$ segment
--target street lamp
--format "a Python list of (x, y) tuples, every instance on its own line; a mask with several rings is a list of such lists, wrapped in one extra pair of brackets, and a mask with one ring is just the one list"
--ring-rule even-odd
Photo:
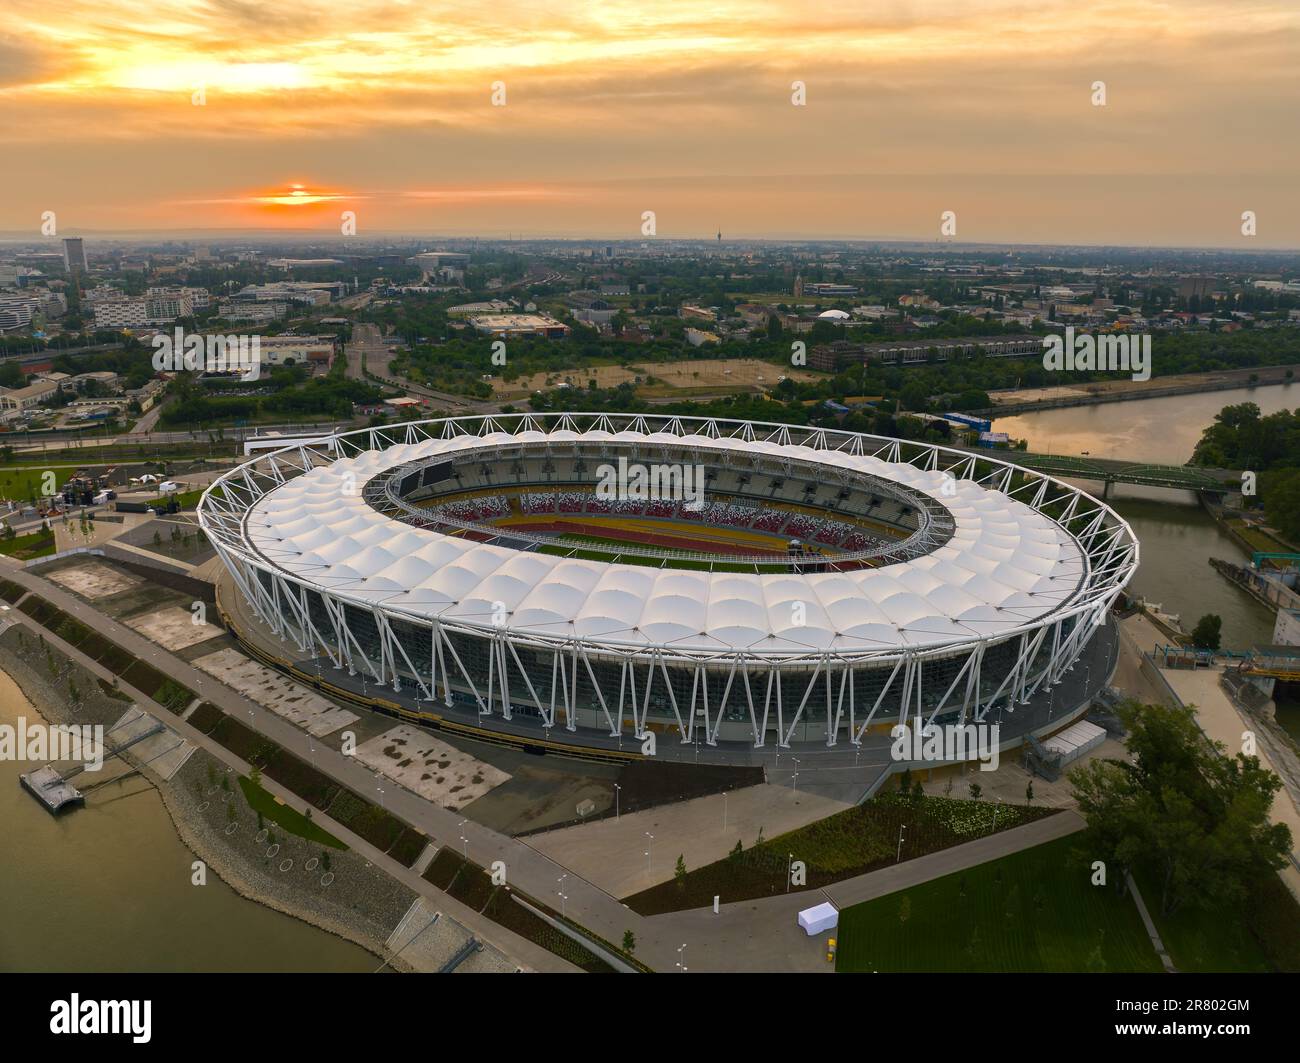
[[(461, 833), (460, 838), (463, 844), (463, 852), (466, 863), (468, 861), (468, 839), (464, 833)], [(462, 819), (458, 825), (458, 829), (462, 829), (468, 819)]]
[(790, 888), (792, 875), (793, 853), (788, 853), (787, 879), (785, 892), (788, 893)]
[(676, 965), (682, 973), (686, 973), (687, 969), (684, 960), (684, 951), (687, 946), (685, 942), (677, 949), (678, 957), (679, 957)]
[(619, 784), (615, 783), (614, 785), (616, 801), (616, 822), (619, 818), (619, 798), (621, 787)]
[(645, 854), (647, 858), (647, 875), (651, 875), (651, 858), (652, 844), (654, 839), (654, 835), (648, 831), (644, 833), (648, 840)]
[(907, 825), (903, 824), (900, 827), (900, 831), (898, 845), (896, 855), (896, 864), (901, 858), (901, 845), (903, 844), (905, 827)]

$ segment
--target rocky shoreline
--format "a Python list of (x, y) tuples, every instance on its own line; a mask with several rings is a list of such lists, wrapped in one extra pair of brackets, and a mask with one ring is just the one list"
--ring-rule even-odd
[[(287, 833), (274, 823), (264, 823), (243, 797), (236, 773), (201, 748), (196, 750), (169, 782), (150, 769), (131, 762), (160, 797), (181, 843), (239, 895), (358, 945), (380, 958), (387, 957), (386, 939), (418, 895), (351, 850), (336, 850)], [(0, 635), (0, 663), (42, 717), (50, 722), (112, 725), (132, 702), (102, 690), (96, 677), (32, 632), (15, 627)], [(399, 959), (388, 964), (401, 972), (414, 969)], [(129, 751), (121, 759), (132, 761)]]

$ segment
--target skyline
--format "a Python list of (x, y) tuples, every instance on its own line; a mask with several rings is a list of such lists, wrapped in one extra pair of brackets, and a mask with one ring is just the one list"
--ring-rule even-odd
[[(486, 15), (463, 3), (426, 11), (405, 4), (313, 2), (285, 16), (233, 0), (191, 5), (129, 1), (108, 12), (79, 0), (15, 0), (0, 48), (0, 144), (5, 147), (12, 189), (0, 204), (0, 231), (36, 230), (41, 211), (56, 210), (63, 230), (336, 229), (340, 210), (356, 212), (358, 232), (637, 239), (643, 210), (656, 211), (659, 237), (811, 238), (935, 240), (943, 210), (957, 212), (956, 242), (1286, 248), (1300, 246), (1300, 221), (1288, 188), (1300, 170), (1295, 124), (1300, 96), (1290, 65), (1300, 36), (1300, 13), (1271, 0), (1228, 10), (1198, 1), (1074, 8), (1066, 3), (884, 4), (865, 14), (835, 3), (807, 13), (787, 2), (718, 5), (707, 11), (671, 2), (646, 15), (631, 4), (575, 5), (541, 15), (513, 3)], [(1258, 235), (1239, 235), (1243, 210), (1257, 212)], [(296, 186), (328, 198), (296, 205), (287, 200)], [(1096, 81), (1106, 82), (1106, 106), (1093, 105)], [(795, 81), (803, 81), (806, 104), (792, 105)]]

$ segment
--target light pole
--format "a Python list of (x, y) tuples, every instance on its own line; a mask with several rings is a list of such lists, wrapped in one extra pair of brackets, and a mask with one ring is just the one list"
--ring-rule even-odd
[(561, 875), (557, 880), (557, 896), (559, 896), (562, 902), (562, 915), (567, 916), (567, 895), (558, 887), (562, 886), (564, 879), (568, 877), (567, 873)]
[(792, 873), (793, 853), (788, 853), (787, 879), (785, 892), (788, 894), (790, 888)]
[(900, 831), (898, 845), (896, 855), (896, 864), (901, 858), (901, 848), (904, 838), (904, 832), (906, 828), (905, 823), (900, 826)]
[(800, 760), (796, 757), (792, 757), (796, 766), (796, 767), (792, 775), (792, 794), (797, 795), (797, 780), (799, 772), (798, 767)]
[[(463, 846), (464, 859), (468, 863), (468, 839), (463, 832), (460, 836)], [(462, 829), (468, 819), (462, 819), (458, 825), (458, 829)]]
[(648, 840), (645, 854), (647, 858), (647, 875), (651, 875), (651, 860), (652, 844), (655, 837), (648, 831), (644, 833)]
[(619, 810), (619, 800), (621, 788), (619, 784), (615, 783), (614, 785), (616, 802), (616, 821), (618, 821), (620, 813)]
[(728, 791), (723, 791), (724, 809), (724, 815), (723, 830), (726, 831), (728, 818)]
[(677, 949), (678, 957), (679, 957), (676, 965), (679, 969), (681, 973), (686, 973), (687, 969), (684, 960), (684, 951), (687, 946), (685, 942)]

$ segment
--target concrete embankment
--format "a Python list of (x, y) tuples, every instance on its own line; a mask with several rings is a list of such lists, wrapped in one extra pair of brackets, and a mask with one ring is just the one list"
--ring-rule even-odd
[(1237, 389), (1253, 386), (1284, 384), (1300, 375), (1300, 365), (1282, 365), (1196, 374), (1187, 374), (1155, 379), (1145, 382), (1119, 381), (1085, 382), (1069, 389), (1070, 394), (1060, 394), (1049, 397), (1005, 402), (979, 411), (966, 411), (982, 416), (997, 418), (1038, 411)]

